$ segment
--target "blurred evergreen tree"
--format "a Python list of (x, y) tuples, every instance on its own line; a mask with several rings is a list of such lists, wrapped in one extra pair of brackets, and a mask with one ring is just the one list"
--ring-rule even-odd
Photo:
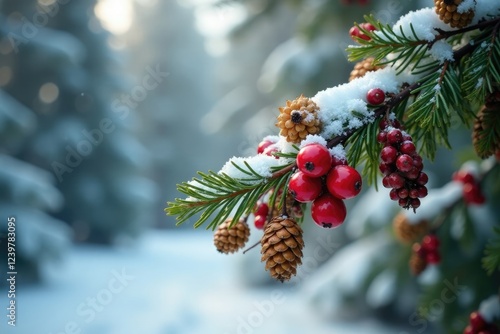
[[(108, 45), (110, 34), (103, 30), (94, 13), (95, 0), (71, 1), (55, 1), (13, 0), (1, 2), (0, 85), (4, 92), (22, 106), (31, 110), (30, 119), (37, 125), (32, 132), (23, 132), (19, 141), (10, 147), (5, 148), (5, 154), (51, 173), (57, 181), (56, 187), (64, 199), (64, 203), (54, 217), (66, 222), (74, 229), (76, 240), (103, 243), (109, 243), (121, 236), (135, 236), (150, 223), (151, 204), (156, 196), (156, 189), (153, 183), (144, 176), (150, 160), (148, 152), (134, 137), (136, 129), (134, 112), (128, 106), (125, 99), (135, 92), (122, 74), (122, 57)], [(12, 184), (12, 189), (16, 190), (17, 184)]]

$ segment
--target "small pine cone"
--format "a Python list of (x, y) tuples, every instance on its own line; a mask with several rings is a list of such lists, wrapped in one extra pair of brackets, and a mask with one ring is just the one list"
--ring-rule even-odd
[[(288, 214), (293, 218), (300, 218), (295, 215), (295, 210), (292, 210), (298, 203), (295, 199), (291, 193), (287, 193), (286, 199), (286, 203), (285, 204), (288, 212), (286, 213)], [(270, 215), (270, 217), (275, 217), (280, 215), (282, 211), (282, 209), (280, 205), (282, 198), (282, 192), (279, 192), (276, 197), (274, 206)]]
[(426, 269), (427, 265), (425, 258), (420, 255), (416, 253), (412, 253), (411, 258), (410, 256), (409, 264), (411, 272), (414, 276), (418, 276), (419, 275)]
[(225, 254), (233, 253), (244, 247), (245, 243), (249, 240), (250, 230), (246, 222), (241, 220), (233, 226), (229, 227), (233, 219), (228, 219), (221, 224), (220, 224), (214, 235), (214, 243), (218, 251)]
[(321, 127), (321, 123), (316, 112), (320, 109), (311, 99), (301, 95), (301, 96), (292, 101), (287, 101), (285, 107), (279, 107), (280, 112), (276, 126), (280, 128), (280, 135), (284, 136), (288, 142), (299, 143), (309, 134), (319, 134)]
[(265, 269), (270, 271), (270, 275), (274, 278), (283, 282), (288, 280), (295, 275), (297, 266), (301, 264), (301, 259), (303, 255), (302, 250), (304, 244), (302, 236), (303, 231), (299, 225), (292, 219), (286, 216), (277, 216), (267, 223), (261, 241), (261, 261), (265, 263)]
[(428, 223), (425, 219), (416, 224), (410, 224), (407, 217), (405, 213), (401, 212), (393, 218), (393, 226), (394, 232), (398, 240), (402, 242), (408, 244), (418, 239), (428, 232)]
[(374, 65), (374, 62), (375, 58), (371, 57), (370, 57), (356, 63), (353, 70), (352, 70), (350, 74), (349, 81), (351, 81), (357, 78), (363, 77), (367, 72), (375, 71), (379, 69), (381, 69), (385, 66), (380, 66)]
[(500, 131), (496, 131), (500, 125), (500, 92), (494, 92), (487, 97), (485, 104), (478, 113), (474, 122), (472, 137), (473, 145), (477, 155), (481, 158), (484, 159), (496, 154), (496, 152), (500, 151)]
[[(459, 12), (458, 9), (459, 5), (465, 0), (434, 0), (435, 6), (435, 11), (439, 16), (440, 19), (447, 24), (448, 24), (453, 28), (463, 28), (470, 24), (473, 18), (475, 13), (473, 8), (470, 9), (464, 12)], [(474, 3), (475, 6), (475, 0)]]

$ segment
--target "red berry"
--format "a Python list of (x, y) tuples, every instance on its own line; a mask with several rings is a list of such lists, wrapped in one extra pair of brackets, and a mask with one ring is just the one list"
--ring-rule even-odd
[(404, 199), (400, 198), (398, 202), (399, 206), (403, 208), (408, 208), (409, 206), (409, 199), (407, 198)]
[(422, 158), (418, 155), (414, 155), (413, 158), (413, 164), (417, 170), (421, 171), (423, 168), (423, 162)]
[(426, 253), (426, 252), (419, 243), (414, 243), (412, 246), (412, 251), (421, 257), (425, 257)]
[(476, 334), (476, 330), (475, 332), (474, 329), (469, 325), (464, 329), (463, 334)]
[(257, 149), (257, 153), (259, 154), (263, 153), (266, 148), (273, 144), (274, 144), (274, 142), (269, 140), (262, 140), (258, 145)]
[(453, 174), (452, 178), (454, 181), (458, 181), (464, 183), (474, 183), (475, 181), (475, 179), (473, 175), (467, 171), (463, 170), (459, 170)]
[(433, 251), (437, 250), (440, 244), (439, 238), (434, 234), (427, 234), (422, 240), (422, 247), (427, 251)]
[(428, 192), (428, 191), (427, 187), (423, 186), (420, 186), (417, 188), (418, 192), (418, 198), (423, 198), (427, 196)]
[(420, 170), (414, 166), (413, 166), (411, 170), (405, 173), (404, 174), (407, 179), (412, 180), (416, 180), (420, 174)]
[(332, 156), (332, 165), (331, 163), (332, 168), (338, 165), (347, 165), (347, 161), (345, 157), (340, 158), (336, 156)]
[(377, 134), (377, 141), (380, 143), (385, 143), (387, 139), (387, 133), (386, 131), (382, 131)]
[(441, 257), (438, 252), (434, 251), (430, 252), (426, 252), (425, 258), (427, 263), (432, 264), (437, 264), (441, 262)]
[(275, 155), (275, 154), (279, 152), (278, 146), (274, 143), (268, 146), (264, 149), (263, 154), (270, 156), (274, 156), (275, 158), (279, 159), (279, 157)]
[(309, 202), (313, 200), (319, 196), (322, 192), (323, 186), (322, 182), (320, 178), (315, 178), (308, 176), (304, 173), (300, 171), (291, 176), (288, 186), (288, 190), (297, 201), (302, 202)]
[(396, 161), (398, 152), (396, 148), (392, 146), (385, 146), (381, 151), (380, 155), (381, 159), (384, 163), (389, 164), (393, 163)]
[(347, 165), (340, 165), (333, 168), (328, 174), (326, 179), (326, 183), (328, 191), (334, 196), (341, 199), (347, 199), (352, 198), (359, 194), (361, 190), (362, 186), (362, 180), (361, 176), (357, 170)]
[(388, 175), (395, 171), (392, 164), (382, 163), (379, 166), (379, 168), (380, 172), (384, 175)]
[(388, 180), (390, 187), (397, 189), (404, 187), (405, 183), (405, 178), (398, 173), (396, 172), (394, 173), (393, 173), (388, 176)]
[(315, 223), (319, 226), (325, 228), (335, 228), (343, 223), (347, 214), (345, 205), (343, 200), (337, 198), (327, 193), (322, 195), (315, 200), (313, 202), (311, 206), (311, 215)]
[(397, 190), (398, 197), (403, 199), (408, 197), (410, 192), (409, 191), (407, 188), (402, 188)]
[(486, 322), (479, 312), (475, 311), (470, 314), (469, 319), (470, 325), (474, 331), (479, 331), (487, 328), (487, 324)]
[(316, 143), (312, 143), (301, 148), (297, 155), (296, 162), (299, 169), (301, 171), (305, 174), (312, 177), (319, 177), (324, 175), (330, 170), (332, 163), (332, 158), (330, 153), (328, 149), (324, 146), (320, 144)]
[(388, 127), (389, 123), (387, 119), (385, 118), (383, 118), (379, 123), (379, 128), (381, 131), (386, 129)]
[(254, 215), (261, 215), (266, 217), (268, 215), (269, 211), (269, 207), (267, 203), (260, 203), (257, 207), (254, 212)]
[(349, 34), (354, 41), (357, 41), (357, 38), (360, 38), (361, 33), (360, 29), (356, 26), (350, 27)]
[(372, 105), (379, 105), (383, 103), (385, 99), (385, 94), (383, 90), (379, 88), (371, 88), (367, 93), (366, 98), (368, 103)]
[(256, 215), (254, 219), (254, 224), (257, 229), (263, 229), (266, 222), (267, 221), (266, 216), (260, 215)]
[[(360, 24), (360, 27), (367, 31), (371, 32), (376, 30), (375, 26), (372, 25), (372, 24), (365, 22), (367, 23), (364, 23)], [(357, 1), (361, 2), (360, 0)]]
[(426, 173), (422, 172), (420, 172), (419, 176), (418, 176), (416, 181), (419, 185), (423, 186), (427, 184), (428, 180), (428, 175)]
[(486, 200), (480, 189), (479, 185), (475, 183), (465, 183), (463, 187), (463, 196), (466, 203), (471, 204), (479, 204), (477, 205), (483, 204)]
[(389, 194), (391, 200), (396, 201), (400, 199), (401, 198), (403, 198), (399, 196), (399, 193), (397, 189), (391, 189), (390, 193)]
[(413, 142), (408, 140), (404, 141), (400, 144), (400, 152), (404, 154), (412, 155), (416, 152), (416, 148)]
[(386, 176), (382, 178), (382, 185), (386, 188), (392, 188), (389, 182), (389, 178), (390, 177)]
[(409, 172), (413, 167), (413, 160), (410, 156), (406, 154), (403, 154), (399, 156), (396, 161), (396, 166), (399, 171), (404, 172)]
[(409, 191), (409, 197), (415, 199), (413, 198), (418, 198), (418, 190), (415, 188), (411, 189)]
[(412, 198), (411, 200), (410, 198), (408, 205), (415, 210), (416, 209), (419, 207), (420, 207), (421, 203), (419, 199), (417, 198)]
[(388, 131), (387, 136), (387, 142), (390, 144), (394, 145), (398, 144), (402, 142), (402, 134), (401, 130), (395, 128)]

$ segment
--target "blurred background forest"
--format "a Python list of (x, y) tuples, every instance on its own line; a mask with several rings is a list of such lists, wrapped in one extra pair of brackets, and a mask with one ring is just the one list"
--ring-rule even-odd
[[(321, 246), (330, 255), (339, 251), (349, 255), (337, 260), (339, 269), (355, 260), (356, 266), (332, 283), (337, 274), (319, 275), (316, 270), (329, 256), (315, 262), (299, 290), (297, 284), (282, 288), (297, 295), (294, 309), (277, 316), (278, 303), (273, 304), (271, 317), (262, 311), (262, 325), (252, 326), (250, 317), (268, 297), (272, 286), (260, 263), (258, 251), (230, 259), (214, 252), (209, 231), (194, 231), (189, 224), (175, 228), (175, 220), (162, 212), (166, 202), (178, 196), (175, 185), (194, 176), (196, 171), (218, 170), (229, 157), (251, 155), (263, 136), (277, 133), (274, 124), (278, 106), (302, 93), (310, 97), (318, 91), (346, 81), (352, 68), (343, 50), (351, 42), (348, 31), (354, 22), (362, 22), (364, 14), (371, 13), (389, 24), (411, 9), (431, 5), (433, 1), (329, 0), (233, 0), (0, 0), (0, 233), (6, 233), (7, 216), (15, 216), (17, 223), (17, 266), (19, 286), (19, 327), (9, 329), (2, 320), (2, 333), (72, 333), (67, 326), (74, 320), (84, 333), (301, 333), (305, 332), (376, 333), (432, 332), (430, 323), (411, 323), (408, 318), (415, 310), (416, 286), (405, 273), (403, 278), (378, 263), (377, 271), (372, 271), (370, 253), (394, 251), (394, 245), (380, 234), (398, 209), (384, 202), (388, 209), (376, 216), (360, 213), (332, 235), (306, 226), (311, 251)], [(135, 278), (124, 294), (113, 294), (113, 303), (97, 312), (96, 320), (82, 317), (80, 303), (97, 296), (117, 274), (123, 268)], [(448, 151), (443, 151), (430, 171), (445, 183), (460, 161)], [(470, 140), (458, 130), (451, 142), (467, 151)], [(382, 203), (373, 192), (360, 199), (366, 203)], [(300, 321), (295, 319), (299, 311), (308, 313)], [(342, 315), (342, 327), (331, 318)], [(1, 247), (1, 262), (6, 260), (6, 249)], [(355, 244), (350, 241), (369, 235)]]

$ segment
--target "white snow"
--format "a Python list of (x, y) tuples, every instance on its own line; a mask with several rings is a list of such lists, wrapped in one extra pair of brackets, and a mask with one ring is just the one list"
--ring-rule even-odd
[(439, 40), (434, 43), (430, 50), (430, 53), (433, 58), (437, 60), (441, 63), (443, 63), (446, 61), (453, 61), (454, 59), (453, 54), (453, 50), (452, 46), (443, 40)]
[(479, 22), (480, 20), (484, 18), (488, 18), (488, 16), (495, 16), (500, 15), (500, 1), (496, 0), (476, 0), (475, 15), (471, 24), (475, 24)]
[[(271, 177), (272, 175), (271, 167), (283, 165), (289, 162), (288, 159), (282, 158), (277, 159), (273, 156), (269, 156), (264, 154), (260, 154), (250, 157), (233, 157), (227, 161), (219, 172), (219, 174), (225, 174), (235, 179), (246, 181), (248, 181), (255, 178), (255, 175), (249, 175), (244, 173), (233, 165), (235, 164), (247, 171), (248, 169), (245, 164), (246, 163), (259, 175), (264, 178)], [(253, 182), (258, 183), (262, 180), (258, 180), (256, 181), (250, 181), (249, 183)]]
[[(438, 33), (435, 29), (449, 30), (453, 30), (449, 25), (440, 20), (438, 15), (435, 13), (434, 8), (423, 8), (415, 11), (411, 11), (402, 17), (394, 24), (393, 29), (397, 36), (402, 36), (402, 32), (407, 37), (412, 39), (416, 38), (422, 40), (433, 41)], [(375, 33), (386, 40), (386, 37), (380, 32)]]
[(346, 159), (346, 152), (344, 147), (340, 144), (337, 145), (329, 149), (331, 155), (339, 160), (343, 160)]
[(479, 309), (479, 312), (486, 322), (490, 323), (494, 321), (494, 319), (499, 319), (500, 317), (500, 299), (499, 295), (492, 295), (487, 299), (481, 302)]
[(317, 143), (321, 145), (326, 147), (327, 146), (327, 142), (322, 136), (316, 135), (314, 135), (308, 134), (305, 139), (301, 141), (300, 146), (300, 148), (310, 144)]
[(464, 13), (470, 11), (468, 10), (473, 10), (476, 4), (476, 1), (474, 0), (465, 0), (457, 6), (457, 13)]

